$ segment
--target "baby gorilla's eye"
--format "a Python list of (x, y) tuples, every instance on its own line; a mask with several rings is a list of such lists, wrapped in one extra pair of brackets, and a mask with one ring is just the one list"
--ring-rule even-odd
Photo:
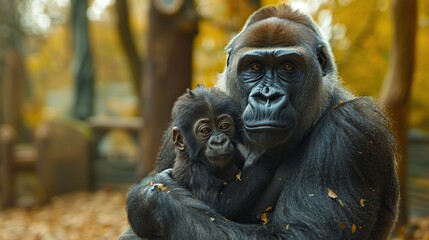
[(207, 135), (211, 133), (211, 128), (207, 126), (202, 126), (201, 128), (200, 126), (199, 132), (203, 135)]
[(227, 130), (231, 127), (230, 123), (226, 122), (222, 122), (219, 127), (220, 130)]

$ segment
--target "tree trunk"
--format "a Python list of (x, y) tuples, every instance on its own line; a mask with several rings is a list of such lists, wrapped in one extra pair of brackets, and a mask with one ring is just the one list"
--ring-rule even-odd
[(74, 104), (72, 108), (72, 116), (80, 120), (84, 120), (91, 116), (93, 112), (94, 84), (94, 75), (92, 63), (92, 56), (90, 48), (88, 25), (88, 20), (86, 14), (88, 5), (87, 0), (71, 0), (71, 22), (73, 37), (73, 48), (74, 52), (73, 67), (72, 71), (75, 79), (74, 100)]
[(397, 138), (399, 150), (402, 152), (402, 157), (398, 157), (398, 173), (401, 191), (400, 213), (397, 226), (400, 227), (407, 223), (408, 219), (407, 206), (407, 188), (406, 184), (407, 170), (407, 138), (409, 103), (414, 72), (415, 54), (416, 25), (417, 13), (417, 4), (416, 0), (395, 0), (393, 4), (393, 12), (394, 28), (392, 56), (388, 72), (381, 91), (380, 98), (380, 103), (385, 106), (393, 121), (393, 127)]
[(141, 102), (141, 93), (142, 91), (141, 87), (142, 75), (143, 75), (141, 59), (140, 58), (134, 41), (131, 32), (129, 24), (129, 17), (128, 4), (127, 0), (120, 0), (116, 1), (117, 23), (117, 28), (121, 42), (123, 48), (127, 59), (133, 82), (133, 86), (136, 94)]
[(15, 49), (10, 49), (5, 55), (5, 66), (4, 77), (2, 80), (2, 84), (1, 88), (2, 94), (3, 99), (2, 100), (3, 118), (1, 123), (9, 124), (19, 131), (22, 126), (22, 119), (21, 115), (22, 105), (23, 92), (25, 80), (23, 73), (24, 65), (20, 53)]
[(166, 129), (170, 120), (171, 109), (177, 97), (184, 93), (185, 89), (191, 87), (192, 73), (192, 63), (193, 41), (197, 31), (197, 18), (192, 0), (188, 0), (182, 1), (178, 0), (172, 1), (168, 4), (164, 3), (166, 5), (174, 5), (178, 2), (177, 8), (163, 8), (163, 1), (157, 0), (151, 2), (149, 17), (148, 54), (147, 64), (145, 68), (147, 76), (144, 81), (143, 92), (142, 114), (144, 118), (144, 125), (142, 133), (142, 161), (138, 169), (138, 176), (142, 177), (152, 170), (160, 146), (163, 133)]
[(25, 74), (25, 66), (21, 51), (22, 47), (21, 43), (22, 39), (22, 35), (19, 29), (19, 25), (17, 21), (16, 12), (13, 2), (5, 0), (0, 0), (0, 19), (8, 30), (0, 40), (0, 64), (4, 66), (0, 66), (0, 111), (0, 124), (10, 124), (21, 136), (22, 120), (21, 113), (24, 94), (24, 89), (26, 77)]

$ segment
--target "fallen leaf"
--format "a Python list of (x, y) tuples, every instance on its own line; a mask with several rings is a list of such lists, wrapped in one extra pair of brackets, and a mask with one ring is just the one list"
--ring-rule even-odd
[(212, 222), (215, 221), (215, 218), (211, 217), (210, 218), (210, 219)]
[(340, 229), (343, 230), (346, 228), (347, 224), (348, 223), (342, 222), (340, 222), (339, 225)]
[(333, 199), (336, 199), (338, 197), (336, 193), (334, 192), (335, 191), (329, 188), (327, 188), (328, 192), (328, 196)]
[(313, 197), (315, 195), (313, 194), (309, 194), (310, 197)]
[(153, 188), (155, 188), (159, 191), (167, 191), (168, 189), (168, 187), (160, 183), (155, 183), (151, 186), (153, 186)]
[(339, 104), (336, 105), (332, 108), (334, 109), (344, 104), (345, 103), (344, 100), (339, 100)]
[(268, 213), (265, 212), (261, 214), (261, 221), (262, 225), (266, 225), (268, 222)]
[(285, 227), (286, 230), (289, 230), (289, 224), (286, 224)]
[(361, 198), (359, 202), (361, 207), (365, 207), (364, 206), (366, 199)]
[(273, 208), (272, 206), (268, 206), (263, 213), (262, 212), (260, 219), (261, 217), (261, 222), (264, 226), (265, 225), (268, 223), (268, 216), (270, 212), (271, 212)]
[(241, 172), (240, 170), (236, 176), (236, 180), (241, 181)]
[(227, 182), (225, 181), (224, 180), (223, 185), (227, 185)]
[(358, 227), (354, 224), (352, 224), (351, 229), (352, 234), (354, 234), (356, 232), (357, 228)]
[(339, 199), (338, 200), (339, 204), (343, 207), (345, 206), (343, 201)]

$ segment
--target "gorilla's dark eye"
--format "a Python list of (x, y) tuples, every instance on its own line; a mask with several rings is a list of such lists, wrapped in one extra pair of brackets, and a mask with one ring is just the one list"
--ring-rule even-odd
[(289, 63), (285, 63), (282, 67), (281, 70), (285, 72), (291, 74), (289, 73), (294, 73), (296, 69), (296, 67), (294, 63), (291, 62), (287, 62)]
[(228, 135), (234, 134), (234, 121), (230, 115), (228, 114), (222, 114), (217, 118), (218, 124), (218, 130)]
[(219, 125), (219, 129), (224, 131), (229, 129), (231, 125), (229, 125), (231, 124), (227, 122), (223, 122)]
[(199, 131), (200, 134), (205, 135), (209, 135), (211, 132), (212, 131), (211, 128), (206, 125), (204, 125), (200, 127), (198, 131)]
[(254, 72), (261, 72), (263, 68), (261, 64), (259, 63), (252, 63), (251, 65), (250, 63), (249, 69)]

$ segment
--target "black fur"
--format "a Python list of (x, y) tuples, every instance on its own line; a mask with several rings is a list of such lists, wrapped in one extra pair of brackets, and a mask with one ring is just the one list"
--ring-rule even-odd
[[(276, 205), (268, 217), (268, 224), (264, 226), (243, 224), (225, 220), (204, 203), (193, 198), (189, 191), (177, 185), (165, 171), (146, 178), (139, 184), (132, 187), (127, 198), (129, 219), (140, 226), (138, 235), (147, 237), (159, 235), (175, 239), (388, 239), (396, 220), (399, 191), (396, 173), (396, 147), (387, 118), (371, 99), (355, 97), (341, 86), (330, 46), (323, 39), (316, 26), (309, 16), (293, 10), (286, 5), (261, 9), (251, 16), (243, 29), (228, 45), (228, 64), (218, 84), (238, 105), (243, 115), (243, 124), (248, 127), (245, 131), (245, 170), (251, 172), (261, 168), (275, 171), (272, 181), (263, 188), (256, 184), (254, 190), (249, 187), (235, 189), (244, 194), (240, 197), (249, 201), (242, 214), (251, 216), (261, 213), (268, 206)], [(278, 75), (268, 74), (277, 71), (285, 59), (293, 61), (298, 56), (298, 67), (290, 74), (279, 80)], [(150, 181), (162, 183), (169, 187), (170, 193), (151, 191)], [(171, 166), (171, 159), (158, 159), (158, 171)], [(160, 152), (172, 151), (170, 146), (164, 145)], [(250, 174), (250, 179), (256, 179), (258, 174)], [(283, 107), (271, 109), (276, 104)], [(263, 65), (254, 67), (255, 62)]]
[[(172, 114), (173, 125), (179, 129), (184, 139), (185, 143), (184, 150), (176, 149), (176, 157), (174, 166), (172, 170), (172, 177), (176, 180), (178, 184), (190, 190), (196, 198), (214, 207), (220, 197), (221, 191), (227, 183), (235, 181), (237, 175), (243, 166), (244, 160), (236, 146), (242, 142), (241, 131), (241, 122), (239, 118), (239, 110), (232, 101), (232, 99), (222, 92), (214, 89), (206, 89), (201, 86), (194, 90), (189, 90), (178, 99), (173, 107)], [(229, 136), (230, 141), (234, 148), (233, 157), (226, 166), (217, 167), (211, 164), (204, 152), (208, 142), (201, 143), (194, 134), (193, 128), (197, 120), (207, 116), (212, 121), (222, 114), (227, 114), (233, 118), (235, 130), (233, 135)], [(226, 217), (231, 216), (232, 212), (222, 212)]]

